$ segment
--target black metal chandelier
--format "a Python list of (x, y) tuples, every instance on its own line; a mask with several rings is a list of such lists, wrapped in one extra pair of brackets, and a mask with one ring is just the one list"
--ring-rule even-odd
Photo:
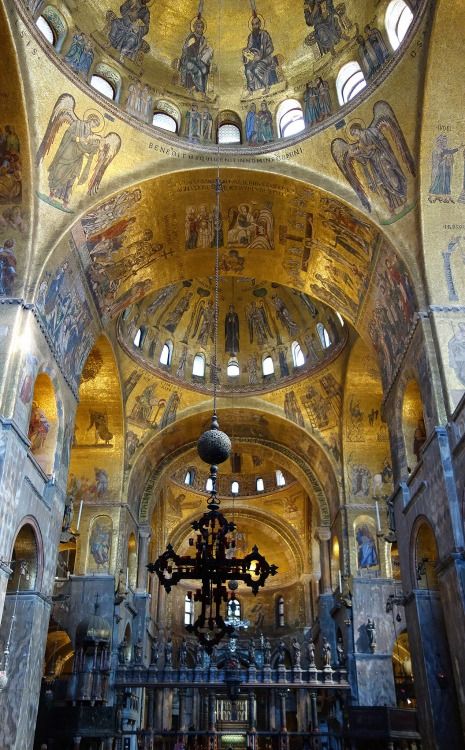
[(245, 582), (255, 596), (269, 576), (277, 573), (277, 565), (270, 565), (255, 545), (250, 553), (241, 559), (234, 556), (235, 543), (234, 532), (236, 528), (235, 523), (227, 520), (220, 510), (220, 502), (217, 495), (217, 483), (218, 465), (227, 460), (231, 452), (231, 442), (227, 434), (219, 429), (216, 406), (218, 377), (217, 357), (218, 353), (219, 274), (220, 220), (220, 196), (222, 189), (220, 174), (220, 146), (218, 142), (217, 151), (217, 173), (214, 185), (216, 197), (215, 279), (214, 298), (214, 351), (211, 364), (213, 379), (213, 414), (210, 428), (199, 437), (197, 448), (201, 460), (210, 465), (210, 476), (211, 484), (206, 513), (191, 525), (197, 536), (189, 538), (189, 545), (196, 548), (195, 555), (178, 555), (170, 544), (154, 563), (147, 565), (149, 571), (156, 574), (167, 592), (181, 581), (198, 580), (201, 584), (194, 594), (194, 602), (200, 602), (200, 612), (194, 623), (186, 626), (187, 631), (194, 633), (209, 655), (225, 635), (233, 633), (235, 628), (231, 623), (226, 622), (222, 614), (222, 605), (228, 603), (227, 585), (233, 600), (240, 581)]

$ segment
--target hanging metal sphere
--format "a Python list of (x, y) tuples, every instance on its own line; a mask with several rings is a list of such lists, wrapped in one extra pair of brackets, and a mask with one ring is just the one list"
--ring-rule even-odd
[(237, 580), (230, 580), (228, 583), (228, 588), (232, 591), (234, 591), (238, 589), (238, 585), (239, 585)]
[(224, 462), (229, 458), (231, 451), (231, 442), (227, 434), (220, 430), (216, 415), (212, 416), (211, 429), (203, 433), (200, 437), (197, 444), (197, 450), (200, 457), (205, 463), (212, 465), (217, 465)]

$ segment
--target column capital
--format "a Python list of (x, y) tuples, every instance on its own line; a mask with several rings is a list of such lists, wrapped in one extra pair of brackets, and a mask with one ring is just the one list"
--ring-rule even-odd
[(315, 531), (315, 538), (320, 541), (329, 541), (331, 537), (331, 531), (329, 527), (317, 527)]
[(151, 528), (149, 527), (143, 527), (139, 528), (139, 536), (143, 538), (150, 538), (151, 536)]

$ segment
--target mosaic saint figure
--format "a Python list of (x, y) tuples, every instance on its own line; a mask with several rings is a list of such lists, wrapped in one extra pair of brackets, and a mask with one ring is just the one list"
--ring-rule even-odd
[(412, 175), (415, 176), (415, 167), (413, 158), (394, 112), (388, 102), (380, 101), (373, 106), (373, 118), (368, 128), (358, 122), (352, 124), (349, 129), (350, 136), (355, 140), (348, 142), (341, 138), (335, 139), (331, 145), (332, 154), (338, 166), (357, 194), (364, 207), (371, 212), (371, 204), (365, 191), (368, 190), (383, 200), (391, 214), (404, 207), (407, 200), (407, 179), (391, 142), (395, 144), (396, 150)]
[(181, 56), (179, 62), (180, 82), (183, 87), (202, 94), (206, 93), (208, 78), (210, 71), (211, 63), (213, 56), (213, 50), (209, 45), (204, 33), (205, 29), (205, 22), (199, 14), (192, 24), (192, 31), (187, 37), (183, 45)]
[(307, 26), (312, 27), (316, 42), (321, 55), (330, 52), (334, 55), (334, 47), (343, 37), (343, 33), (338, 14), (334, 6), (334, 0), (304, 0), (304, 15)]
[(120, 7), (120, 17), (116, 16), (112, 11), (109, 11), (107, 16), (110, 26), (108, 35), (109, 43), (112, 47), (120, 52), (120, 57), (121, 63), (126, 56), (131, 60), (135, 59), (139, 51), (143, 48), (144, 36), (148, 33), (150, 24), (150, 11), (148, 7), (149, 0), (126, 0)]
[(251, 23), (252, 29), (247, 41), (247, 45), (242, 51), (242, 55), (247, 88), (250, 94), (258, 90), (263, 89), (267, 90), (272, 85), (278, 82), (277, 69), (277, 62), (273, 53), (274, 49), (273, 43), (270, 35), (266, 30), (262, 29), (262, 21), (257, 15), (253, 15)]
[(360, 569), (377, 566), (379, 563), (375, 540), (372, 533), (367, 524), (358, 527), (356, 531), (356, 538), (358, 550), (358, 564)]
[(141, 200), (142, 194), (140, 188), (132, 190), (125, 190), (106, 201), (92, 211), (85, 214), (81, 221), (86, 236), (92, 235), (105, 229), (124, 216), (135, 204)]
[(256, 139), (257, 143), (268, 143), (274, 139), (273, 117), (267, 103), (264, 99), (256, 116)]
[(318, 122), (319, 116), (319, 105), (318, 90), (314, 81), (311, 81), (306, 84), (304, 95), (304, 105), (303, 109), (304, 121), (307, 127), (309, 127)]
[(85, 78), (88, 74), (94, 58), (94, 50), (91, 42), (83, 33), (78, 33), (73, 36), (73, 40), (71, 44), (70, 48), (64, 58), (68, 64), (77, 74), (82, 74)]
[(454, 371), (457, 377), (462, 384), (465, 385), (465, 322), (459, 322), (457, 329), (453, 336), (449, 341), (448, 345), (449, 363), (450, 366)]
[(15, 245), (14, 239), (6, 239), (0, 247), (0, 295), (10, 295), (12, 292), (14, 283), (16, 276), (16, 257), (13, 250)]
[(245, 130), (246, 140), (249, 145), (253, 145), (257, 143), (256, 122), (256, 103), (251, 103), (246, 117), (245, 126)]
[(239, 317), (233, 305), (229, 305), (229, 310), (225, 318), (225, 351), (233, 356), (239, 353)]
[(190, 141), (200, 141), (202, 134), (202, 116), (198, 109), (198, 105), (192, 104), (191, 109), (186, 113), (185, 120), (184, 134)]
[(431, 184), (429, 190), (429, 202), (454, 202), (451, 196), (451, 184), (454, 166), (454, 155), (458, 152), (460, 147), (454, 148), (449, 148), (446, 134), (442, 134), (436, 137), (435, 146), (432, 153), (432, 161)]

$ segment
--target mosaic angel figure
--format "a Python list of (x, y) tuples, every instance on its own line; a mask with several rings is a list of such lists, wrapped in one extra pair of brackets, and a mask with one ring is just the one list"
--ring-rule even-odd
[(416, 176), (413, 158), (392, 107), (387, 102), (377, 101), (373, 108), (373, 118), (369, 126), (365, 127), (361, 122), (354, 122), (349, 129), (350, 136), (355, 140), (350, 142), (340, 138), (333, 140), (331, 147), (332, 154), (339, 168), (357, 194), (362, 204), (370, 212), (371, 204), (367, 193), (371, 193), (384, 201), (391, 214), (402, 208), (407, 200), (407, 180), (401, 162), (405, 164), (412, 176)]
[(87, 195), (95, 195), (106, 170), (121, 148), (121, 138), (116, 132), (111, 132), (104, 136), (97, 133), (104, 128), (104, 117), (94, 110), (80, 118), (75, 111), (76, 103), (74, 97), (69, 94), (63, 94), (58, 98), (49, 121), (46, 132), (37, 153), (36, 162), (38, 166), (50, 151), (59, 132), (62, 132), (61, 141), (51, 162), (48, 167), (48, 178), (50, 198), (62, 201), (64, 205), (68, 205), (76, 181), (81, 185), (87, 184)]

